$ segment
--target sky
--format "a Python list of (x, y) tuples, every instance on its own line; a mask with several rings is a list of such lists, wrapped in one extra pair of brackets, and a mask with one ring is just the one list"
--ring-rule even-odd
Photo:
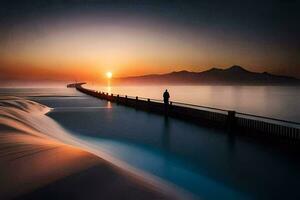
[(76, 80), (95, 81), (102, 79), (107, 71), (111, 71), (114, 77), (131, 76), (184, 70), (195, 71), (203, 71), (213, 67), (226, 68), (233, 65), (240, 65), (249, 70), (260, 72), (267, 71), (271, 73), (293, 76), (300, 78), (300, 43), (299, 39), (300, 31), (299, 21), (300, 17), (300, 2), (296, 0), (252, 1), (218, 1), (214, 0), (192, 1), (162, 1), (154, 0), (150, 1), (136, 0), (129, 1), (65, 0), (2, 0), (0, 7), (0, 83), (9, 83), (15, 81), (72, 81)]

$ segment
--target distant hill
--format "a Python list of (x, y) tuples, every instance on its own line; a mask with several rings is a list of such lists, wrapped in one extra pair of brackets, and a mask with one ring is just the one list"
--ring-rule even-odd
[(275, 75), (265, 72), (261, 73), (253, 72), (247, 70), (240, 66), (235, 65), (226, 69), (213, 68), (209, 70), (201, 72), (195, 72), (183, 71), (173, 72), (165, 74), (155, 74), (140, 76), (117, 78), (115, 81), (122, 84), (168, 84), (185, 85), (183, 84), (196, 85), (204, 84), (207, 85), (300, 85), (300, 80), (292, 77)]

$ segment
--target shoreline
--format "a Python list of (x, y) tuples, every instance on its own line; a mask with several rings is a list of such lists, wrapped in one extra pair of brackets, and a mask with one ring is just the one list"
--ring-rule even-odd
[[(0, 119), (0, 199), (40, 199), (41, 194), (45, 198), (50, 195), (60, 193), (62, 200), (73, 194), (78, 193), (82, 187), (86, 185), (88, 191), (95, 194), (95, 198), (104, 195), (112, 199), (118, 199), (127, 195), (138, 195), (144, 199), (177, 199), (174, 190), (167, 189), (163, 184), (153, 179), (149, 182), (149, 177), (145, 178), (144, 174), (138, 175), (132, 171), (123, 169), (116, 164), (99, 156), (99, 151), (97, 155), (88, 150), (88, 145), (64, 131), (55, 120), (46, 115), (56, 109), (50, 108), (45, 113), (46, 106), (33, 101), (23, 100), (23, 102), (19, 99), (13, 103), (2, 102), (4, 110), (0, 110), (4, 114)], [(113, 192), (109, 192), (102, 188), (107, 185), (111, 185)], [(84, 199), (84, 197), (77, 194), (72, 199)], [(77, 182), (77, 176), (87, 180)], [(73, 184), (78, 184), (78, 188), (72, 188)], [(13, 118), (11, 118), (11, 113), (16, 113)], [(44, 132), (47, 128), (51, 130)], [(61, 191), (61, 187), (66, 188)], [(101, 173), (104, 177), (99, 176)]]
[[(9, 159), (4, 159), (3, 155), (0, 160), (1, 176), (1, 181), (0, 194), (1, 199), (41, 199), (47, 199), (46, 196), (52, 196), (55, 194), (60, 194), (54, 199), (64, 199), (70, 196), (74, 199), (83, 199), (79, 197), (74, 198), (83, 185), (90, 192), (95, 193), (96, 197), (103, 195), (108, 197), (115, 194), (102, 189), (105, 185), (110, 185), (118, 195), (123, 196), (136, 194), (143, 195), (143, 199), (175, 199), (169, 195), (150, 186), (144, 181), (129, 175), (123, 170), (111, 165), (111, 164), (95, 155), (73, 147), (62, 145), (51, 144), (51, 147), (46, 147), (46, 144), (42, 145), (43, 149), (41, 150), (39, 145), (35, 144), (30, 146), (34, 151), (26, 151), (19, 146), (17, 142), (15, 144), (10, 142), (10, 147), (15, 149), (14, 153), (10, 149)], [(22, 152), (21, 156), (16, 154), (15, 152)], [(2, 150), (0, 153), (2, 155), (6, 152)], [(13, 133), (6, 132), (5, 134), (13, 134)], [(77, 188), (72, 186), (78, 184)], [(4, 134), (2, 130), (0, 134)], [(2, 136), (1, 141), (4, 141)], [(117, 196), (115, 199), (119, 199)]]

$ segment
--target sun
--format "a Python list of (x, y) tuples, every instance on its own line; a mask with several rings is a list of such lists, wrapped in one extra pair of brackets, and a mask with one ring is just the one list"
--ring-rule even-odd
[(106, 72), (106, 77), (109, 79), (111, 79), (113, 74), (111, 73), (113, 72)]

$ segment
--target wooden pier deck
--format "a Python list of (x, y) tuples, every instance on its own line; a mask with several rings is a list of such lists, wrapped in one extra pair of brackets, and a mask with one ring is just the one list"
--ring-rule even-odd
[(224, 129), (231, 133), (247, 134), (266, 137), (276, 139), (292, 141), (300, 141), (300, 123), (277, 119), (249, 114), (228, 110), (202, 106), (176, 102), (170, 102), (170, 104), (166, 106), (162, 100), (128, 96), (122, 96), (118, 94), (110, 94), (99, 91), (88, 89), (82, 87), (83, 83), (79, 83), (74, 85), (78, 91), (94, 97), (137, 109), (159, 114), (184, 120), (198, 124), (220, 128)]

